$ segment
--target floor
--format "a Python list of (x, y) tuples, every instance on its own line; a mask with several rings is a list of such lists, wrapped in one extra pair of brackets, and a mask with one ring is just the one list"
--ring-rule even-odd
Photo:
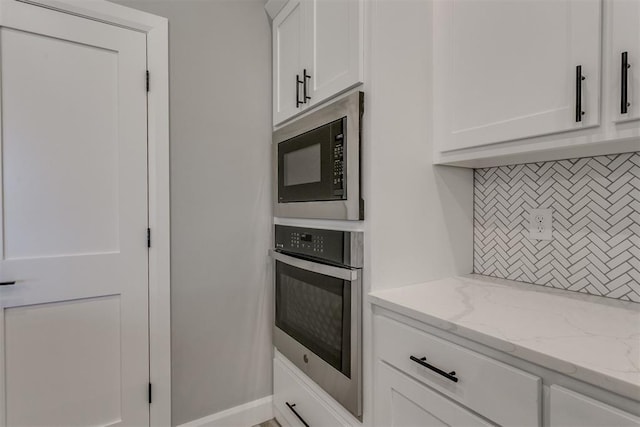
[(280, 425), (274, 417), (273, 419), (269, 420), (259, 424), (259, 425), (252, 427), (281, 427)]

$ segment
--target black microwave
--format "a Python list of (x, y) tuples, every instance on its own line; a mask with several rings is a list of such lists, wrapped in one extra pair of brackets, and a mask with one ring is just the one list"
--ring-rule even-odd
[(303, 117), (275, 131), (273, 135), (274, 179), (274, 213), (275, 217), (357, 220), (364, 220), (364, 204), (361, 194), (361, 173), (360, 162), (362, 121), (364, 98), (363, 92), (355, 92)]

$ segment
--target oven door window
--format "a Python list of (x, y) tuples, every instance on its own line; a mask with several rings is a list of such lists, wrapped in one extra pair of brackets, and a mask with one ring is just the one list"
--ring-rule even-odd
[(344, 133), (346, 129), (346, 117), (322, 126), (278, 144), (278, 198), (280, 203), (295, 202), (340, 200), (346, 198), (346, 189), (341, 174), (343, 168), (344, 150)]
[(349, 378), (350, 377), (351, 333), (351, 282), (294, 267), (278, 261), (276, 261), (276, 326)]

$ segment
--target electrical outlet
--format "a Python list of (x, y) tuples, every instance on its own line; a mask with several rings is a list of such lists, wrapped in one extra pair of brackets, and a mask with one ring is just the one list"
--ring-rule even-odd
[(552, 240), (552, 213), (551, 209), (534, 209), (530, 211), (529, 237), (533, 240)]

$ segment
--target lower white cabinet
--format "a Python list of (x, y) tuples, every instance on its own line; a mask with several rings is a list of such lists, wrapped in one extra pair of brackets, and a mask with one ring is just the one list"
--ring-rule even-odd
[(388, 427), (475, 426), (491, 426), (494, 425), (480, 418), (442, 395), (399, 372), (383, 361), (377, 360), (375, 369), (376, 385), (374, 396), (375, 425)]
[(553, 384), (550, 388), (550, 427), (623, 427), (640, 426), (640, 418), (573, 391), (554, 385)]
[(276, 418), (282, 426), (303, 427), (344, 427), (360, 425), (357, 420), (348, 418), (345, 414), (346, 410), (338, 408), (338, 404), (316, 387), (312, 388), (309, 384), (310, 380), (300, 371), (280, 354), (276, 353), (274, 360), (274, 375), (273, 379), (274, 385), (273, 405)]
[[(387, 399), (395, 399), (394, 404), (388, 403), (381, 407), (390, 408), (398, 404), (399, 394), (389, 394), (389, 375), (395, 376), (394, 382), (408, 388), (409, 381), (401, 379), (405, 374), (425, 385), (422, 389), (413, 388), (414, 395), (419, 396), (427, 407), (422, 407), (426, 414), (436, 410), (438, 395), (443, 402), (451, 402), (449, 415), (459, 417), (465, 416), (464, 407), (499, 425), (537, 426), (541, 425), (541, 382), (540, 378), (455, 344), (383, 316), (375, 315), (374, 320), (374, 351), (376, 364), (386, 364), (393, 367), (392, 373), (382, 370), (375, 380), (376, 394), (387, 393)], [(393, 414), (379, 410), (376, 425), (383, 427)], [(449, 425), (467, 425), (456, 423)]]
[[(381, 311), (373, 315), (373, 384), (373, 425), (378, 427), (489, 426), (602, 427), (640, 427), (640, 405), (634, 405), (637, 399), (606, 393), (590, 385), (561, 376), (543, 366), (524, 367), (509, 355), (494, 354), (490, 357), (454, 342), (460, 340), (444, 330), (436, 336), (425, 331), (434, 329), (427, 324), (423, 329), (421, 324), (396, 313)], [(581, 393), (561, 387), (559, 383), (573, 387)], [(543, 399), (543, 382), (548, 399)], [(598, 396), (607, 403), (586, 395)]]

